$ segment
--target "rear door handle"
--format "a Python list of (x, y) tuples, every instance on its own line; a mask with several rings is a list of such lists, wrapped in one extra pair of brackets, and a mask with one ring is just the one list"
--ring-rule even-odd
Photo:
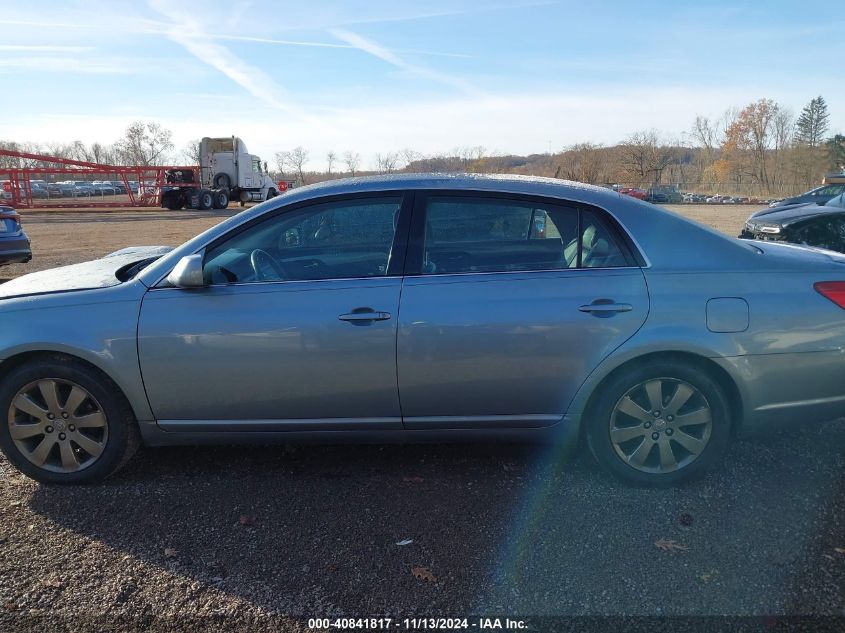
[(583, 305), (578, 308), (580, 312), (590, 313), (598, 315), (602, 314), (607, 315), (615, 313), (632, 311), (633, 307), (629, 304), (611, 303), (591, 303), (593, 304)]
[(387, 312), (365, 311), (358, 312), (353, 312), (339, 315), (338, 319), (343, 321), (352, 322), (358, 322), (379, 321), (388, 320), (391, 318), (391, 314)]

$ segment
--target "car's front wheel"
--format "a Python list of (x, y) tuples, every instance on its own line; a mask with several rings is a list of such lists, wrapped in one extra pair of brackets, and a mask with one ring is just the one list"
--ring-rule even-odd
[(26, 363), (7, 373), (0, 385), (0, 410), (5, 416), (4, 424), (0, 424), (0, 448), (12, 464), (29, 477), (44, 483), (68, 484), (98, 481), (118, 470), (134, 453), (139, 443), (137, 426), (130, 407), (115, 385), (99, 372), (85, 364), (68, 358), (57, 356)]
[(643, 485), (672, 485), (699, 475), (723, 454), (730, 439), (731, 419), (730, 407), (723, 388), (709, 373), (695, 366), (676, 361), (657, 360), (623, 370), (607, 382), (597, 394), (587, 420), (587, 439), (592, 452), (601, 464), (623, 479)]

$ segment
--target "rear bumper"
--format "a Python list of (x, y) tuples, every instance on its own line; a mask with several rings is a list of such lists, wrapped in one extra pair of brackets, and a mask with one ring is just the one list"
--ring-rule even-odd
[(24, 236), (0, 240), (0, 265), (4, 265), (14, 263), (24, 263), (32, 260), (32, 254), (29, 240)]
[(735, 380), (742, 400), (743, 418), (740, 428), (740, 434), (745, 436), (794, 425), (819, 423), (845, 416), (845, 382), (842, 378), (845, 368), (845, 350), (841, 351), (752, 355), (712, 359), (725, 369)]

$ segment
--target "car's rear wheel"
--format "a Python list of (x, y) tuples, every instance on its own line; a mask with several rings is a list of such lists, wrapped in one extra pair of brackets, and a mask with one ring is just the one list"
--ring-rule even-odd
[(731, 415), (727, 398), (721, 385), (707, 372), (695, 366), (675, 361), (657, 360), (623, 371), (601, 388), (588, 415), (587, 426), (587, 439), (592, 452), (600, 463), (621, 478), (643, 485), (672, 485), (699, 475), (723, 454), (730, 439)]
[(62, 357), (53, 357), (21, 365), (5, 376), (0, 387), (0, 411), (7, 417), (0, 426), (0, 448), (12, 464), (29, 477), (41, 482), (62, 484), (85, 483), (103, 479), (119, 469), (134, 453), (139, 443), (137, 426), (130, 407), (115, 385), (99, 372), (83, 363)]

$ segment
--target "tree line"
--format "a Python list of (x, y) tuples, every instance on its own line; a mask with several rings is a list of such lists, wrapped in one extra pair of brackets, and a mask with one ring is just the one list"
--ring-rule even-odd
[[(697, 115), (686, 133), (671, 138), (654, 129), (635, 131), (618, 144), (609, 146), (586, 141), (568, 146), (558, 152), (520, 156), (488, 151), (484, 146), (463, 147), (429, 156), (410, 148), (375, 153), (366, 164), (360, 152), (350, 149), (315, 156), (303, 146), (276, 152), (273, 176), (305, 184), (334, 178), (401, 171), (432, 172), (510, 173), (556, 177), (594, 184), (617, 184), (644, 188), (658, 184), (673, 184), (690, 191), (786, 195), (818, 184), (825, 173), (845, 170), (845, 137), (842, 133), (829, 134), (829, 110), (822, 96), (811, 99), (797, 115), (772, 99), (762, 98), (741, 108), (730, 108), (718, 117)], [(171, 131), (154, 122), (133, 122), (113, 144), (40, 144), (0, 141), (1, 148), (106, 164), (153, 165), (199, 162), (199, 140), (192, 140), (175, 156)], [(39, 167), (38, 161), (0, 156), (0, 167)]]

